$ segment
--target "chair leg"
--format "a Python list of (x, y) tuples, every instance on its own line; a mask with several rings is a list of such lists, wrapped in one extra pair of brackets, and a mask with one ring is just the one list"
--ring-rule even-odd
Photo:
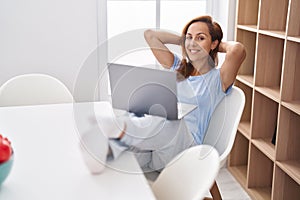
[(210, 190), (211, 195), (213, 200), (222, 200), (222, 198), (217, 184), (216, 182), (216, 180)]

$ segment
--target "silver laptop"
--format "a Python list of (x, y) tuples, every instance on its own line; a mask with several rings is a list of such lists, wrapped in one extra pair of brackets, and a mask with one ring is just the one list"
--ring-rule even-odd
[(175, 120), (180, 119), (197, 107), (196, 105), (185, 104), (177, 102), (177, 95), (176, 72), (165, 70), (153, 69), (112, 63), (108, 63), (108, 67), (111, 91), (112, 103), (113, 108), (135, 113), (138, 117), (147, 114), (164, 117), (170, 120)]

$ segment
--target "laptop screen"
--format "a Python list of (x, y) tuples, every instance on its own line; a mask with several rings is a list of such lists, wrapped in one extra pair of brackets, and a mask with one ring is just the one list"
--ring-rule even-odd
[(176, 72), (165, 70), (154, 69), (111, 63), (109, 63), (108, 66), (113, 108), (125, 110), (134, 113), (139, 116), (146, 114), (156, 115), (168, 118), (168, 120), (177, 119), (178, 115), (177, 104)]

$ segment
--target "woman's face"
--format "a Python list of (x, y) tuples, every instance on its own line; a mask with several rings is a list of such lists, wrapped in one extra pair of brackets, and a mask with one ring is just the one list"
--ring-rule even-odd
[(188, 29), (186, 34), (185, 47), (188, 56), (190, 60), (190, 61), (194, 62), (198, 60), (200, 61), (201, 60), (208, 56), (209, 53), (212, 47), (212, 42), (208, 27), (206, 23), (202, 22), (196, 22), (192, 24), (191, 24)]

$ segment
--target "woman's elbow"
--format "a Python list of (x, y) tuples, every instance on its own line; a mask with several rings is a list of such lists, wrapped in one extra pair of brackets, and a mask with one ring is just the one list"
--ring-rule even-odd
[(144, 31), (144, 38), (147, 40), (145, 41), (149, 41), (152, 37), (153, 38), (154, 35), (154, 31), (150, 29), (148, 29)]
[(246, 56), (246, 50), (245, 46), (241, 43), (240, 42), (236, 42), (232, 50), (232, 53), (240, 58), (242, 62), (244, 60)]

